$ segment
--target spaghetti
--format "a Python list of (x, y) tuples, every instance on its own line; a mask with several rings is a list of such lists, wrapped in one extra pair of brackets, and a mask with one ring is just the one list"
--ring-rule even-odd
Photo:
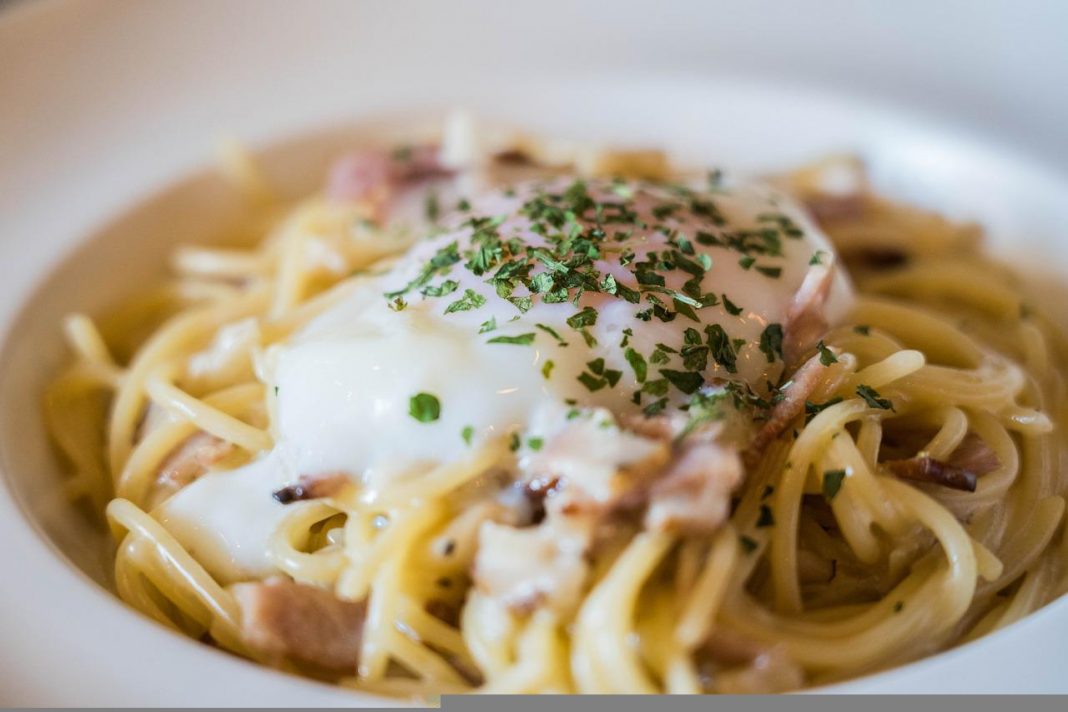
[[(1049, 320), (1034, 312), (1003, 268), (976, 254), (977, 229), (882, 200), (861, 186), (834, 195), (821, 182), (833, 171), (860, 172), (847, 158), (811, 167), (778, 179), (792, 200), (803, 202), (835, 247), (807, 254), (796, 283), (835, 251), (857, 286), (848, 312), (791, 360), (787, 334), (765, 328), (750, 338), (690, 315), (713, 304), (729, 317), (749, 307), (720, 289), (709, 298), (701, 282), (721, 255), (703, 247), (694, 220), (724, 221), (707, 206), (725, 197), (673, 189), (662, 158), (648, 152), (606, 154), (597, 160), (554, 147), (552, 167), (540, 163), (537, 141), (517, 142), (509, 152), (459, 172), (475, 181), (507, 186), (500, 173), (521, 164), (544, 181), (534, 194), (523, 188), (502, 216), (468, 207), (465, 226), (473, 255), (443, 252), (444, 238), (419, 243), (401, 258), (417, 233), (457, 230), (442, 226), (458, 173), (419, 147), (338, 167), (335, 178), (354, 193), (272, 205), (268, 185), (243, 155), (227, 153), (239, 180), (274, 219), (261, 246), (249, 251), (185, 247), (175, 252), (175, 278), (156, 293), (96, 324), (84, 314), (63, 323), (74, 358), (47, 393), (47, 417), (57, 444), (71, 466), (70, 494), (105, 512), (116, 542), (115, 587), (125, 601), (160, 623), (275, 667), (382, 694), (427, 697), (476, 690), (509, 693), (771, 692), (820, 685), (918, 659), (1010, 624), (1068, 590), (1068, 539), (1065, 536), (1063, 342)], [(590, 396), (566, 399), (567, 418), (544, 433), (472, 424), (451, 434), (460, 455), (432, 463), (416, 457), (399, 470), (341, 468), (324, 455), (319, 470), (293, 464), (278, 443), (293, 437), (283, 349), (310, 347), (308, 333), (340, 339), (338, 308), (359, 300), (382, 299), (381, 275), (401, 275), (389, 308), (431, 334), (413, 303), (431, 301), (473, 317), (480, 342), (499, 338), (502, 364), (530, 360), (523, 346), (544, 344), (537, 378), (585, 382)], [(667, 233), (659, 257), (629, 251), (638, 281), (627, 284), (628, 271), (569, 282), (553, 229), (567, 234), (567, 260), (592, 230), (625, 233), (621, 222), (608, 229), (601, 215), (631, 210)], [(499, 308), (517, 304), (521, 327), (531, 299), (546, 301), (561, 288), (571, 330), (546, 323), (515, 334), (502, 311), (483, 321), (495, 295), (439, 279), (497, 250), (480, 284), (508, 258), (530, 253), (540, 273), (520, 264), (521, 290), (502, 291)], [(574, 289), (600, 300), (601, 320), (629, 287), (628, 310), (649, 309), (618, 350), (627, 365), (619, 370), (593, 352), (593, 323)], [(225, 520), (231, 531), (263, 530), (263, 548), (248, 560), (196, 537), (210, 522)], [(757, 269), (789, 280), (790, 239), (778, 250), (742, 249), (744, 280)], [(425, 392), (404, 401), (400, 418), (435, 423), (456, 409), (447, 399)], [(297, 596), (282, 611), (291, 626), (326, 625), (301, 632), (258, 617), (271, 591)], [(691, 457), (705, 481), (678, 493), (659, 484)], [(676, 327), (688, 341), (640, 352), (641, 329)], [(640, 404), (632, 414), (597, 400), (622, 383)], [(518, 247), (505, 229), (516, 214), (539, 236)], [(660, 277), (668, 250), (694, 289)], [(498, 360), (478, 364), (482, 380), (458, 385), (475, 390), (493, 386)], [(230, 494), (258, 484), (256, 508), (238, 511)], [(788, 239), (807, 229), (802, 217), (771, 221)], [(423, 215), (399, 229), (414, 184)], [(358, 618), (347, 649), (329, 650), (338, 629)], [(589, 369), (568, 374), (563, 342)], [(588, 237), (601, 260), (613, 250), (610, 237)], [(571, 182), (577, 169), (625, 177)], [(328, 592), (329, 606), (317, 609), (301, 591)], [(501, 242), (477, 241), (484, 224), (504, 232)], [(439, 342), (417, 342), (434, 351), (418, 359), (450, 358)], [(252, 473), (207, 492), (226, 472)], [(658, 359), (664, 384), (649, 388)], [(211, 510), (216, 519), (182, 517)]]

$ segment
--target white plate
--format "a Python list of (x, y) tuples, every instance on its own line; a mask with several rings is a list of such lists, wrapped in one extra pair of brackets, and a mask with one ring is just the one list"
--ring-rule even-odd
[[(766, 2), (646, 3), (642, 2), (420, 3), (111, 2), (41, 2), (17, 6), (0, 18), (0, 320), (6, 333), (0, 365), (0, 562), (0, 637), (7, 651), (0, 667), (0, 704), (47, 705), (167, 704), (352, 705), (368, 698), (258, 668), (169, 633), (129, 611), (89, 578), (105, 569), (91, 538), (61, 503), (39, 420), (39, 388), (60, 357), (54, 317), (70, 308), (88, 309), (153, 277), (147, 265), (195, 227), (181, 201), (195, 201), (205, 223), (226, 220), (227, 208), (208, 178), (117, 223), (113, 219), (210, 161), (214, 138), (229, 133), (259, 146), (326, 125), (344, 125), (388, 110), (398, 117), (458, 104), (499, 119), (576, 137), (661, 144), (689, 157), (748, 169), (781, 166), (831, 150), (858, 149), (870, 158), (881, 188), (990, 226), (997, 249), (1062, 274), (1067, 273), (1068, 145), (1061, 139), (1068, 109), (1059, 86), (1068, 58), (1060, 33), (1068, 17), (1065, 3), (920, 3)], [(1068, 626), (1068, 601), (1061, 601), (1001, 633), (943, 655), (836, 688), (851, 691), (1068, 692), (1062, 669)], [(307, 185), (321, 157), (282, 151), (273, 160), (291, 186)], [(72, 252), (91, 235), (97, 236), (84, 251)]]

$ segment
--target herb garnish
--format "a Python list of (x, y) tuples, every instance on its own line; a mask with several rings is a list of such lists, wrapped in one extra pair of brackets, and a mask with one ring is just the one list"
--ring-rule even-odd
[(771, 508), (764, 504), (761, 504), (758, 519), (756, 523), (756, 528), (763, 528), (775, 525), (775, 520)]
[(842, 469), (824, 471), (823, 475), (822, 488), (822, 492), (824, 497), (828, 502), (832, 501), (839, 491), (847, 474), (846, 470)]
[(647, 363), (644, 357), (632, 348), (627, 347), (624, 353), (624, 356), (634, 372), (636, 381), (640, 384), (645, 382), (647, 375)]
[(820, 363), (824, 366), (828, 366), (839, 361), (834, 352), (829, 349), (821, 339), (816, 346), (819, 353), (819, 357)]
[(550, 377), (555, 365), (553, 360), (549, 359), (550, 360), (546, 360), (542, 367), (541, 373), (544, 378), (548, 380)]
[(529, 345), (533, 343), (536, 337), (535, 333), (531, 332), (513, 336), (499, 336), (488, 339), (486, 343), (491, 344)]
[(867, 404), (869, 407), (874, 408), (894, 411), (894, 408), (890, 400), (882, 397), (874, 388), (862, 384), (857, 387), (856, 392)]
[(781, 324), (773, 323), (767, 326), (762, 333), (760, 339), (760, 349), (767, 358), (768, 363), (772, 363), (778, 358), (782, 358), (783, 330)]
[(421, 392), (411, 397), (409, 404), (409, 415), (420, 422), (425, 423), (436, 421), (440, 416), (441, 405), (437, 397), (429, 393)]
[(836, 396), (822, 403), (815, 403), (805, 400), (805, 411), (806, 415), (805, 422), (806, 425), (817, 415), (824, 410), (843, 401), (842, 396)]
[(479, 308), (486, 303), (486, 298), (469, 288), (467, 288), (462, 297), (449, 305), (444, 312), (447, 314)]

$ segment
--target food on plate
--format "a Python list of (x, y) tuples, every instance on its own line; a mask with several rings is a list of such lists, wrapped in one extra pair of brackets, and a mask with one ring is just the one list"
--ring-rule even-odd
[(75, 357), (47, 393), (49, 424), (72, 469), (71, 492), (105, 514), (116, 540), (115, 581), (121, 598), (164, 625), (264, 664), (370, 691), (420, 697), (460, 691), (648, 693), (775, 692), (825, 684), (930, 655), (1011, 623), (1065, 591), (1063, 339), (1024, 297), (1017, 278), (979, 252), (980, 231), (873, 195), (859, 161), (840, 156), (781, 175), (752, 178), (684, 166), (655, 150), (609, 150), (453, 123), (440, 138), (401, 146), (356, 148), (335, 162), (317, 193), (295, 203), (275, 199), (249, 160), (232, 154), (231, 168), (260, 205), (259, 245), (246, 249), (182, 245), (160, 290), (96, 321), (76, 314), (64, 323)]

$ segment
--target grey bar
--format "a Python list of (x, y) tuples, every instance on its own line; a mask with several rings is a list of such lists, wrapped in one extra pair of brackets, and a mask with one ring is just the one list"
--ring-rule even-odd
[(548, 710), (576, 710), (580, 712), (626, 712), (630, 711), (683, 712), (854, 712), (860, 710), (878, 712), (904, 712), (915, 710), (946, 712), (1068, 712), (1068, 696), (1032, 695), (799, 695), (761, 695), (747, 696), (725, 695), (683, 696), (660, 695), (656, 696), (567, 696), (563, 695), (541, 696), (467, 695), (442, 697), (443, 712), (495, 712), (503, 710), (522, 712)]

